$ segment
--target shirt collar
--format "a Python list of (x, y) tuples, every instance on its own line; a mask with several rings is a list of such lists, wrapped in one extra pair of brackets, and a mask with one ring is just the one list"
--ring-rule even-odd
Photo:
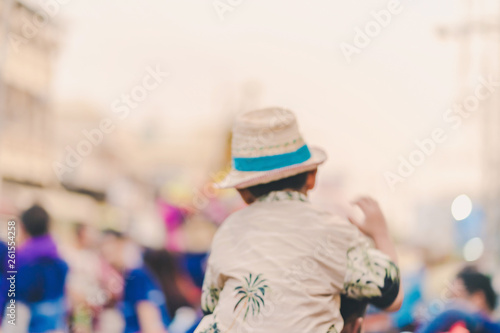
[(296, 201), (309, 202), (309, 201), (308, 197), (304, 194), (300, 192), (296, 191), (273, 191), (257, 199), (258, 202), (264, 202), (287, 201)]

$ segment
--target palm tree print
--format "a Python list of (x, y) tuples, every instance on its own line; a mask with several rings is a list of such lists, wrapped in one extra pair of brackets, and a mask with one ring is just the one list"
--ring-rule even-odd
[(202, 309), (206, 314), (213, 313), (216, 305), (217, 305), (219, 299), (220, 289), (212, 285), (212, 286), (208, 287), (204, 287), (202, 291), (202, 298), (205, 302), (202, 302)]
[(392, 262), (388, 256), (365, 246), (350, 248), (347, 253), (347, 267), (344, 290), (349, 297), (356, 299), (380, 297), (387, 286), (386, 285), (386, 280), (396, 283), (400, 282), (399, 268)]
[(327, 332), (328, 333), (338, 333), (338, 331), (335, 326), (334, 324), (330, 326)]
[(243, 310), (245, 310), (245, 313), (243, 319), (245, 321), (251, 309), (252, 316), (258, 315), (260, 311), (265, 305), (265, 301), (264, 300), (266, 291), (270, 287), (266, 284), (267, 280), (262, 278), (262, 274), (254, 276), (250, 272), (248, 277), (244, 277), (245, 282), (244, 285), (235, 287), (234, 290), (239, 299), (234, 308), (233, 311), (236, 311), (240, 306), (240, 308), (228, 330), (232, 328), (237, 318), (239, 317)]
[(213, 322), (215, 323), (210, 324), (210, 326), (200, 333), (221, 333), (221, 331), (218, 327), (217, 322)]

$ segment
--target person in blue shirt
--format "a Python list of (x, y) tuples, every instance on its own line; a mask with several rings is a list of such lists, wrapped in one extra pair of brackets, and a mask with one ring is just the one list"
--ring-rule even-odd
[(101, 250), (104, 258), (118, 271), (122, 273), (124, 277), (124, 287), (123, 296), (120, 305), (120, 309), (124, 317), (125, 324), (124, 333), (134, 333), (138, 332), (147, 333), (165, 333), (170, 323), (170, 318), (167, 312), (167, 308), (164, 294), (158, 282), (152, 272), (143, 264), (141, 248), (121, 233), (111, 230), (106, 230), (103, 234), (103, 241), (101, 246)]
[(486, 333), (500, 333), (500, 324), (493, 321), (492, 316), (497, 300), (497, 296), (492, 286), (491, 279), (487, 276), (468, 266), (458, 274), (455, 280), (455, 286), (454, 290), (456, 299), (450, 304), (448, 308), (427, 324), (419, 328), (418, 333), (435, 333), (446, 332), (459, 323), (465, 327), (469, 332)]
[(462, 324), (461, 326), (465, 328), (468, 332), (475, 333), (500, 333), (500, 325), (494, 322), (489, 318), (483, 315), (483, 314), (471, 312), (463, 309), (450, 309), (443, 312), (435, 318), (432, 322), (422, 329), (416, 332), (423, 333), (438, 333), (451, 331), (450, 329), (458, 324)]
[[(67, 327), (66, 320), (67, 309), (65, 295), (65, 283), (68, 270), (67, 263), (60, 258), (55, 242), (49, 234), (50, 219), (46, 211), (40, 206), (34, 205), (23, 213), (21, 217), (21, 229), (26, 238), (25, 242), (20, 245), (17, 254), (17, 265), (15, 300), (17, 307), (25, 307), (28, 311), (23, 318), (20, 313), (17, 319), (20, 326), (24, 320), (29, 333), (55, 332), (65, 331)], [(8, 299), (8, 304), (12, 301)]]

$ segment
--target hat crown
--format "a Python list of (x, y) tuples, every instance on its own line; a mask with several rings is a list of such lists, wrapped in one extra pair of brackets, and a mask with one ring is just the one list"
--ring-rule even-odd
[(216, 185), (220, 188), (245, 188), (278, 180), (315, 169), (326, 160), (326, 154), (322, 149), (308, 146), (304, 141), (300, 133), (295, 115), (289, 110), (277, 107), (269, 108), (246, 112), (237, 116), (234, 123), (232, 137), (232, 168), (228, 175)]
[(236, 119), (233, 127), (232, 146), (232, 153), (233, 157), (255, 157), (279, 155), (296, 151), (306, 144), (300, 134), (295, 114), (289, 110), (277, 107), (271, 108), (261, 109), (247, 112), (240, 114)]

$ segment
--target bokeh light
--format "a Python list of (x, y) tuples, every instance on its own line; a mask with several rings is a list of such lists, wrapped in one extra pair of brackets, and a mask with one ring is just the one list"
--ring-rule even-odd
[(471, 239), (464, 245), (463, 251), (464, 259), (469, 262), (478, 260), (482, 255), (484, 251), (484, 246), (483, 242), (480, 237), (476, 237)]
[(458, 221), (466, 219), (470, 214), (472, 210), (472, 201), (467, 195), (463, 194), (456, 197), (453, 202), (451, 208), (452, 215), (454, 219)]

